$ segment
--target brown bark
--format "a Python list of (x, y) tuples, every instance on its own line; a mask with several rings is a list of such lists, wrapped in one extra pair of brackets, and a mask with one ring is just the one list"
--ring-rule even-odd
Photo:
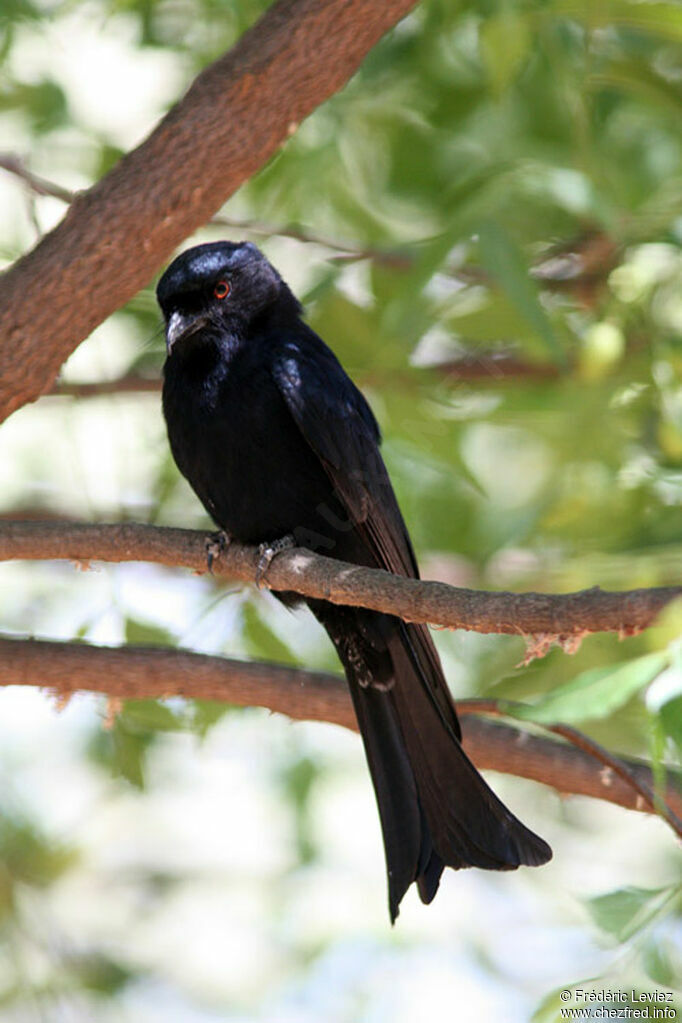
[[(280, 553), (271, 563), (263, 583), (270, 589), (291, 591), (341, 604), (360, 606), (397, 615), (405, 620), (488, 633), (519, 634), (530, 640), (531, 655), (540, 656), (555, 641), (570, 651), (585, 634), (612, 630), (623, 636), (634, 634), (651, 625), (664, 606), (682, 593), (682, 587), (663, 587), (616, 592), (603, 591), (597, 587), (569, 594), (489, 592), (454, 587), (440, 582), (410, 579), (330, 559), (301, 548)], [(27, 559), (66, 559), (76, 561), (149, 561), (172, 567), (185, 567), (201, 573), (206, 570), (206, 533), (136, 524), (115, 525), (48, 522), (0, 522), (0, 560)], [(214, 575), (248, 583), (255, 581), (259, 550), (234, 543), (213, 564)]]
[(76, 196), (63, 221), (0, 278), (0, 419), (50, 389), (62, 362), (95, 327), (145, 285), (180, 242), (212, 216), (228, 197), (276, 152), (303, 119), (347, 81), (382, 35), (410, 10), (415, 0), (278, 0), (230, 51), (198, 75), (188, 92), (140, 146), (128, 154), (91, 189)]
[(110, 380), (80, 382), (60, 381), (50, 390), (49, 395), (59, 397), (70, 397), (82, 399), (121, 394), (159, 394), (161, 389), (161, 377), (146, 377), (134, 374), (129, 374), (125, 376)]
[[(147, 647), (103, 648), (81, 644), (0, 638), (0, 685), (46, 686), (62, 697), (80, 691), (100, 693), (115, 699), (160, 699), (175, 696), (266, 708), (299, 720), (325, 721), (358, 729), (345, 683), (334, 675), (268, 664), (249, 663), (186, 652)], [(461, 701), (457, 706), (462, 720), (465, 748), (477, 766), (539, 781), (564, 794), (579, 794), (603, 799), (630, 809), (652, 813), (652, 804), (640, 794), (654, 787), (650, 769), (638, 761), (596, 757), (579, 748), (476, 716), (480, 701)], [(677, 777), (670, 777), (665, 795), (667, 806), (672, 813), (682, 814), (682, 790)], [(634, 785), (625, 780), (629, 774), (634, 778)]]

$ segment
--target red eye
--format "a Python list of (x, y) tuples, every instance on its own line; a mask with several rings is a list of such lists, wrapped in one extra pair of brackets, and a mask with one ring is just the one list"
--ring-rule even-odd
[(214, 289), (214, 296), (218, 299), (222, 299), (226, 298), (229, 294), (231, 289), (229, 283), (223, 280), (217, 283)]

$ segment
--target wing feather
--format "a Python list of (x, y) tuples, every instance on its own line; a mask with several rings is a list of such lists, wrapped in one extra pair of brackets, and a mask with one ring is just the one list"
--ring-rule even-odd
[(379, 450), (381, 437), (377, 422), (363, 395), (347, 376), (331, 350), (312, 332), (303, 341), (292, 340), (283, 345), (274, 361), (274, 378), (299, 429), (322, 463), (335, 491), (376, 557), (378, 566), (397, 574), (418, 577), (418, 568), (410, 540)]
[[(320, 460), (339, 498), (354, 521), (356, 530), (377, 566), (395, 574), (418, 578), (419, 572), (412, 545), (379, 449), (381, 439), (378, 424), (366, 400), (344, 371), (332, 351), (311, 331), (306, 329), (305, 334), (280, 346), (273, 363), (274, 378), (299, 429)], [(404, 640), (420, 675), (453, 733), (460, 739), (461, 731), (433, 641), (426, 627), (402, 624)]]

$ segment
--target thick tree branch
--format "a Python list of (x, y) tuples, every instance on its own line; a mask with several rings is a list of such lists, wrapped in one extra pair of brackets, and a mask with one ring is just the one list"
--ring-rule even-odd
[[(278, 666), (243, 662), (185, 652), (146, 647), (104, 648), (81, 644), (0, 638), (0, 685), (47, 686), (63, 697), (82, 690), (104, 694), (114, 699), (161, 699), (173, 696), (263, 707), (299, 720), (326, 721), (357, 729), (345, 682), (333, 675)], [(654, 788), (650, 769), (639, 762), (592, 755), (582, 749), (477, 717), (477, 710), (496, 711), (491, 701), (460, 701), (457, 707), (462, 717), (465, 747), (477, 766), (539, 781), (564, 794), (590, 795), (637, 811), (652, 812), (651, 801), (641, 795)], [(682, 789), (676, 776), (671, 777), (664, 795), (670, 812), (682, 815)]]
[[(62, 362), (95, 326), (143, 287), (180, 242), (212, 216), (228, 197), (278, 150), (302, 119), (345, 84), (380, 37), (410, 10), (416, 0), (278, 0), (230, 51), (200, 74), (184, 97), (166, 116), (143, 144), (126, 156), (91, 189), (76, 196), (63, 221), (0, 278), (0, 418), (50, 389)], [(35, 302), (36, 294), (51, 296), (49, 302)]]
[[(648, 627), (666, 604), (682, 593), (682, 587), (663, 587), (617, 592), (603, 591), (597, 587), (569, 594), (512, 593), (469, 590), (438, 582), (409, 579), (381, 571), (344, 563), (299, 548), (279, 554), (269, 567), (264, 582), (270, 589), (287, 590), (341, 604), (360, 606), (397, 615), (405, 620), (488, 633), (503, 633), (533, 637), (535, 652), (545, 652), (552, 642), (559, 642), (569, 650), (588, 633), (614, 631), (625, 637)], [(206, 533), (134, 524), (113, 525), (48, 522), (20, 522), (0, 521), (0, 560), (68, 559), (78, 562), (101, 561), (148, 561), (172, 567), (181, 566), (199, 572), (206, 571)], [(259, 550), (234, 543), (213, 564), (214, 575), (248, 583), (255, 581)]]

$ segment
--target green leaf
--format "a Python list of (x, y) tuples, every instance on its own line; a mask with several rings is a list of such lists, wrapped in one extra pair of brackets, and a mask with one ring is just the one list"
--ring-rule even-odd
[(0, 110), (16, 110), (25, 111), (32, 123), (33, 130), (39, 135), (50, 131), (63, 125), (67, 120), (68, 111), (65, 93), (58, 83), (48, 78), (31, 84), (17, 83), (11, 88), (0, 91)]
[(602, 0), (597, 5), (591, 0), (555, 0), (554, 9), (557, 13), (568, 15), (584, 21), (594, 30), (597, 26), (621, 26), (646, 32), (672, 42), (682, 42), (682, 16), (678, 4), (672, 3), (632, 0)]
[(654, 720), (666, 735), (674, 741), (682, 751), (682, 659), (678, 640), (669, 645), (672, 662), (665, 670), (661, 672), (647, 693), (646, 702)]
[[(77, 862), (77, 851), (69, 846), (49, 839), (37, 826), (25, 819), (11, 816), (3, 812), (0, 816), (0, 868), (0, 890), (5, 896), (3, 889), (6, 882), (14, 880), (38, 887), (47, 887)], [(2, 904), (7, 900), (0, 898), (0, 909), (7, 908)]]
[(253, 603), (246, 601), (242, 608), (243, 633), (248, 653), (255, 658), (262, 658), (276, 662), (296, 665), (298, 661), (290, 647), (266, 624)]
[(487, 221), (479, 226), (479, 250), (482, 263), (497, 282), (532, 328), (541, 338), (558, 364), (565, 365), (565, 356), (557, 340), (552, 326), (546, 313), (539, 300), (537, 287), (529, 275), (522, 253), (507, 233), (492, 221)]
[(586, 904), (592, 918), (599, 928), (620, 942), (626, 941), (645, 926), (665, 908), (681, 896), (682, 890), (678, 885), (653, 890), (630, 887), (625, 888), (588, 900)]
[[(648, 732), (650, 757), (654, 791), (665, 802), (668, 770), (665, 758), (667, 750), (667, 736), (660, 715), (648, 713)], [(649, 693), (647, 691), (647, 703)], [(658, 683), (653, 685), (649, 691)]]
[(482, 23), (479, 34), (479, 42), (481, 53), (493, 91), (498, 96), (504, 92), (513, 80), (529, 53), (532, 41), (532, 37), (526, 19), (517, 12), (509, 9), (505, 9), (487, 19)]
[(76, 973), (78, 981), (85, 989), (96, 992), (101, 995), (111, 996), (118, 992), (135, 976), (134, 972), (114, 959), (105, 954), (97, 952), (72, 957), (69, 961), (69, 968)]
[(126, 618), (125, 625), (125, 636), (126, 644), (131, 644), (157, 646), (176, 646), (176, 639), (169, 631), (154, 623), (145, 622), (130, 618)]
[(294, 759), (282, 772), (282, 784), (287, 797), (296, 807), (301, 808), (308, 803), (312, 789), (320, 773), (319, 767), (316, 761), (307, 756), (302, 756)]
[(659, 713), (662, 725), (666, 733), (676, 744), (682, 754), (682, 694), (664, 704), (661, 708)]
[(559, 687), (531, 706), (512, 711), (514, 716), (542, 723), (571, 723), (602, 718), (612, 713), (624, 704), (643, 687), (652, 681), (667, 665), (669, 656), (665, 653), (651, 653), (614, 668), (600, 668), (587, 670), (569, 682)]
[(176, 714), (161, 702), (154, 700), (127, 700), (118, 718), (126, 728), (134, 732), (163, 731), (174, 731), (183, 730), (185, 726), (183, 718)]
[(642, 952), (642, 964), (647, 974), (654, 983), (662, 987), (669, 989), (678, 985), (679, 979), (682, 975), (682, 948), (673, 941), (667, 942), (665, 936), (654, 935), (645, 945)]
[(111, 729), (107, 734), (112, 744), (111, 769), (113, 773), (126, 779), (130, 784), (143, 791), (145, 785), (144, 768), (146, 751), (152, 740), (149, 733), (137, 734), (127, 729), (122, 723), (119, 715)]
[(316, 761), (307, 756), (297, 756), (282, 770), (281, 781), (287, 801), (294, 811), (296, 842), (300, 863), (309, 863), (316, 858), (317, 850), (313, 829), (310, 822), (310, 802), (314, 786), (320, 775), (320, 770)]
[(232, 707), (228, 704), (216, 701), (198, 700), (193, 703), (191, 718), (191, 728), (199, 737), (204, 738), (212, 727), (228, 713), (233, 713), (235, 709), (242, 709)]
[(643, 64), (638, 60), (619, 60), (611, 63), (600, 69), (598, 73), (591, 75), (588, 81), (589, 86), (593, 88), (606, 86), (612, 89), (633, 92), (649, 102), (668, 109), (677, 115), (682, 103), (682, 91), (677, 84), (666, 79), (652, 68)]

